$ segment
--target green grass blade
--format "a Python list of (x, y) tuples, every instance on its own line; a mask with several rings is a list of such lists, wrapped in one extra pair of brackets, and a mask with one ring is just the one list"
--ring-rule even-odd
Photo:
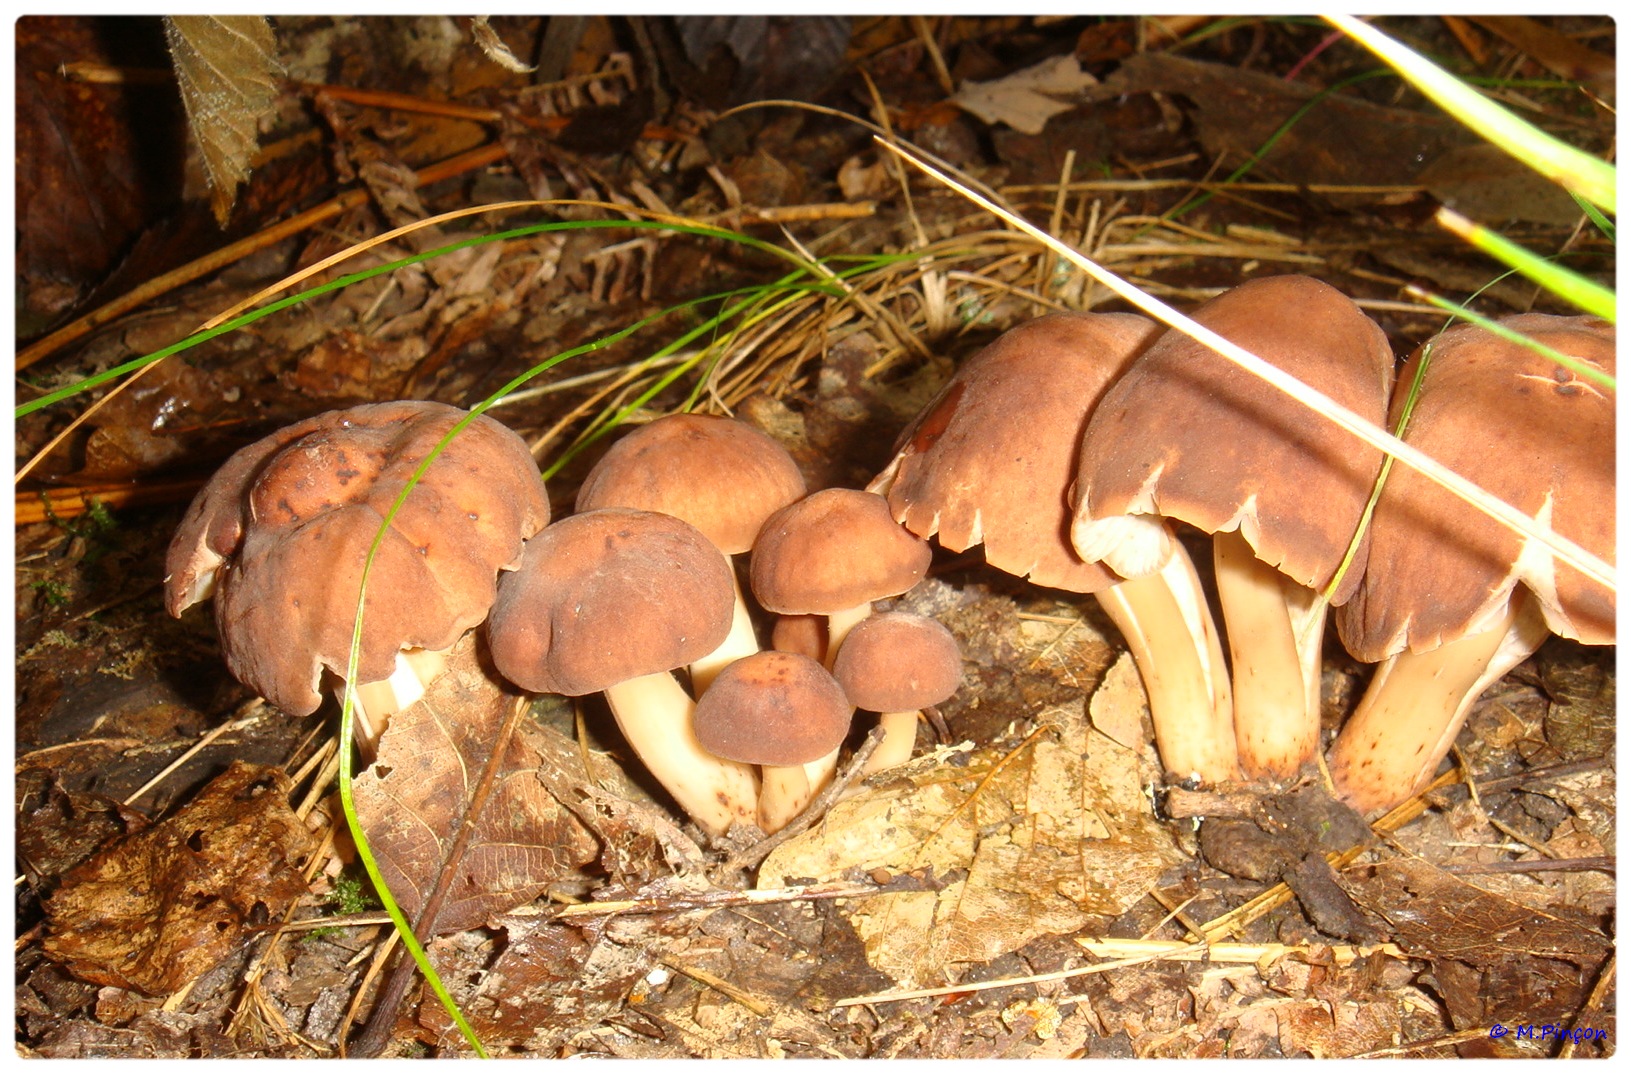
[(1514, 243), (1493, 231), (1450, 210), (1441, 208), (1434, 217), (1441, 226), (1582, 310), (1613, 323), (1617, 323), (1615, 292), (1587, 278), (1573, 272)]
[(1616, 212), (1616, 170), (1613, 165), (1558, 140), (1526, 122), (1473, 89), (1426, 58), (1351, 15), (1329, 15), (1328, 20), (1383, 59), (1432, 100), (1489, 141), (1566, 188), (1612, 214)]
[(531, 225), (473, 237), (350, 274), (275, 301), (214, 328), (202, 331), (164, 348), (19, 405), (13, 411), (16, 420), (89, 389), (132, 372), (289, 307), (406, 266), (417, 264), (461, 249), (546, 232), (587, 229), (628, 229), (673, 231), (743, 244), (792, 262), (799, 271), (811, 271), (799, 257), (757, 238), (729, 230), (698, 225), (682, 225), (667, 221), (625, 220), (591, 220), (587, 221), (560, 221)]

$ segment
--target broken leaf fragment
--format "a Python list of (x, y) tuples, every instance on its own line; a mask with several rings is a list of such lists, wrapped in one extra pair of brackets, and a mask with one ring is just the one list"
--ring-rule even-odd
[(1098, 82), (1093, 75), (1083, 71), (1073, 55), (1053, 57), (999, 79), (986, 82), (966, 82), (950, 100), (989, 124), (1003, 123), (1025, 134), (1040, 134), (1048, 119), (1079, 104), (1078, 94)]
[(1138, 755), (1087, 727), (1079, 704), (1050, 708), (1036, 717), (1039, 730), (1019, 744), (943, 749), (891, 772), (895, 778), (836, 805), (816, 828), (772, 852), (760, 870), (760, 887), (836, 879), (853, 870), (919, 874), (931, 881), (932, 891), (893, 892), (842, 904), (861, 941), (869, 964), (907, 987), (945, 984), (959, 976), (961, 964), (984, 963), (1042, 936), (1069, 934), (1095, 918), (1118, 915), (1144, 894), (1162, 871), (1181, 858), (1169, 834), (1157, 823), (1140, 788)]

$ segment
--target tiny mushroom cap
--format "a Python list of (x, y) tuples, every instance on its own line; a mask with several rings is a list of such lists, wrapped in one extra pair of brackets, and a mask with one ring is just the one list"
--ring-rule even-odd
[(698, 740), (707, 751), (726, 759), (772, 767), (793, 767), (816, 761), (840, 747), (849, 730), (853, 709), (835, 679), (822, 665), (801, 654), (764, 651), (733, 662), (723, 670), (697, 704), (695, 723)]
[(951, 632), (934, 619), (910, 613), (892, 612), (871, 617), (851, 630), (834, 663), (833, 673), (855, 707), (881, 713), (919, 710), (946, 700), (955, 692), (963, 679), (960, 649)]
[[(348, 662), (364, 563), (393, 503), (426, 457), (469, 413), (440, 403), (405, 401), (364, 405), (303, 420), (239, 451), (207, 482), (194, 501), (169, 546), (165, 584), (166, 607), (174, 615), (213, 592), (224, 656), (234, 675), (284, 711), (302, 715), (317, 709), (323, 668), (342, 673)], [(389, 679), (403, 649), (443, 650), (484, 619), (494, 599), (497, 574), (517, 566), (524, 541), (550, 520), (543, 483), (524, 441), (491, 418), (480, 415), (459, 431), (429, 466), (397, 512), (375, 555), (364, 607), (359, 682)]]
[(664, 416), (635, 429), (612, 446), (591, 470), (580, 489), (576, 503), (578, 513), (603, 507), (628, 507), (668, 514), (693, 524), (728, 556), (748, 552), (764, 520), (773, 512), (801, 498), (807, 492), (804, 477), (789, 453), (771, 437), (745, 422), (719, 416), (683, 413)]
[(933, 554), (926, 541), (895, 523), (882, 496), (854, 489), (830, 488), (815, 493), (774, 513), (766, 521), (751, 552), (751, 580), (754, 593), (767, 610), (783, 614), (820, 614), (829, 616), (906, 592), (925, 576)]
[(614, 684), (678, 668), (716, 648), (730, 627), (733, 593), (730, 568), (722, 553), (689, 523), (662, 513), (609, 507), (574, 515), (550, 525), (529, 541), (519, 569), (504, 579), (488, 625), (494, 664), (503, 675), (527, 690), (576, 696), (605, 690)]
[[(1512, 531), (1408, 468), (1395, 466), (1376, 505), (1367, 570), (1353, 599), (1336, 613), (1337, 632), (1356, 658), (1379, 663), (1373, 681), (1327, 755), (1338, 795), (1361, 812), (1387, 808), (1417, 793), (1447, 753), (1479, 693), (1538, 649), (1549, 632), (1590, 644), (1615, 643), (1615, 591), (1555, 558), (1548, 547)], [(1405, 405), (1403, 390), (1425, 361), (1427, 369), (1403, 438), (1525, 514), (1612, 564), (1615, 538), (1615, 402), (1612, 392), (1528, 347), (1473, 325), (1450, 328), (1417, 352), (1401, 377), (1393, 416)], [(1526, 314), (1504, 319), (1499, 325), (1611, 375), (1615, 368), (1616, 328), (1597, 318)]]
[(891, 612), (869, 618), (850, 632), (834, 663), (834, 674), (853, 705), (878, 713), (882, 736), (863, 770), (868, 775), (909, 761), (916, 741), (919, 711), (949, 698), (960, 685), (962, 674), (961, 654), (954, 636), (937, 621), (917, 614)]
[[(1289, 779), (1316, 760), (1319, 747), (1319, 685), (1326, 604), (1314, 590), (1327, 587), (1348, 555), (1384, 456), (1176, 328), (1144, 352), (1108, 392), (1086, 427), (1073, 497), (1077, 507), (1071, 535), (1078, 551), (1130, 576), (1149, 573), (1165, 560), (1173, 537), (1163, 518), (1180, 520), (1212, 534), (1219, 599), (1232, 656), (1234, 720), (1240, 762), (1247, 775)], [(1285, 275), (1254, 279), (1224, 292), (1194, 311), (1193, 319), (1379, 426), (1385, 416), (1393, 366), (1393, 353), (1383, 330), (1343, 293), (1309, 276)], [(1351, 594), (1363, 569), (1366, 541), (1361, 536), (1349, 567), (1329, 599), (1339, 605)]]

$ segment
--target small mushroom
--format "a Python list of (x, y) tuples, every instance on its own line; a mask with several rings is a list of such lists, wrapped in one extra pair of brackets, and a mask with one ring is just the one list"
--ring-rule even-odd
[(1189, 556), (1175, 542), (1160, 574), (1124, 579), (1102, 564), (1084, 559), (1071, 545), (1069, 496), (1084, 426), (1108, 386), (1162, 331), (1157, 322), (1132, 314), (1067, 313), (1044, 316), (1015, 327), (964, 362), (950, 382), (901, 435), (894, 458), (868, 487), (886, 496), (893, 514), (907, 529), (956, 552), (983, 544), (986, 561), (993, 567), (1042, 586), (1094, 595), (1127, 639), (1148, 695), (1163, 764), (1176, 775), (1216, 783), (1238, 775), (1228, 681), (1220, 640)]
[[(436, 445), (468, 412), (444, 404), (408, 401), (369, 404), (304, 419), (238, 451), (221, 467), (195, 498), (167, 551), (165, 597), (172, 616), (213, 593), (223, 653), (233, 674), (280, 709), (301, 716), (318, 708), (323, 669), (340, 674), (347, 667), (364, 564), (396, 497)], [(549, 509), (542, 482), (524, 440), (497, 422), (482, 415), (458, 433), (423, 474), (378, 544), (363, 611), (359, 682), (397, 684), (399, 708), (423, 691), (410, 665), (435, 666), (418, 651), (443, 651), (485, 618), (494, 599), (497, 574), (517, 566), (523, 541), (549, 522)]]
[(761, 530), (751, 553), (750, 574), (753, 592), (764, 609), (781, 614), (817, 614), (827, 617), (827, 664), (836, 657), (850, 628), (870, 615), (872, 602), (903, 594), (924, 577), (933, 555), (927, 543), (894, 521), (882, 496), (854, 489), (830, 488), (815, 493), (770, 515)]
[[(817, 492), (772, 514), (761, 529), (750, 556), (750, 579), (755, 596), (765, 609), (783, 615), (813, 614), (826, 617), (825, 664), (830, 668), (852, 627), (870, 615), (872, 602), (903, 594), (924, 577), (933, 554), (926, 542), (894, 522), (882, 497), (855, 489), (831, 488)], [(814, 794), (831, 780), (838, 760), (836, 744), (829, 755), (806, 766)]]
[(863, 769), (868, 775), (909, 761), (914, 746), (919, 712), (952, 696), (962, 682), (961, 650), (951, 632), (934, 619), (910, 613), (890, 612), (868, 618), (851, 630), (834, 664), (833, 674), (855, 707), (878, 713), (885, 736)]
[(849, 729), (854, 710), (832, 675), (820, 664), (800, 654), (764, 650), (735, 661), (724, 668), (697, 703), (695, 722), (698, 740), (712, 755), (760, 766), (762, 783), (758, 808), (758, 824), (767, 834), (777, 832), (807, 807), (831, 775), (823, 766), (813, 776), (808, 766), (836, 753)]
[[(588, 473), (575, 501), (578, 513), (604, 507), (623, 507), (664, 513), (684, 520), (699, 529), (728, 557), (747, 553), (767, 516), (806, 495), (806, 481), (789, 453), (770, 436), (739, 420), (711, 415), (680, 413), (661, 417), (633, 430), (613, 445)], [(700, 695), (723, 665), (760, 649), (746, 603), (733, 573), (735, 608), (731, 632), (716, 652), (703, 656), (690, 667), (694, 690)]]
[[(1382, 453), (1287, 399), (1282, 393), (1176, 329), (1166, 332), (1111, 386), (1087, 423), (1077, 474), (1072, 540), (1078, 552), (1130, 577), (1151, 572), (1164, 561), (1174, 543), (1167, 519), (1182, 521), (1214, 536), (1214, 562), (1223, 621), (1231, 656), (1235, 739), (1246, 776), (1291, 779), (1318, 754), (1320, 663), (1327, 604), (1320, 594), (1343, 563), (1382, 464)], [(1284, 275), (1250, 280), (1215, 297), (1194, 312), (1193, 319), (1380, 425), (1385, 416), (1394, 359), (1382, 329), (1343, 293), (1308, 276)], [(1364, 562), (1363, 541), (1330, 603), (1340, 606), (1357, 585)]]
[(488, 626), (493, 662), (501, 674), (526, 690), (577, 696), (602, 691), (619, 726), (641, 761), (691, 817), (710, 835), (723, 834), (733, 823), (754, 821), (758, 788), (751, 768), (709, 753), (698, 743), (692, 719), (695, 704), (671, 672), (715, 650), (729, 632), (732, 612), (731, 569), (723, 555), (696, 527), (666, 514), (608, 507), (577, 514), (550, 525), (529, 541), (519, 568), (503, 580)]
[[(1589, 644), (1614, 644), (1616, 593), (1555, 559), (1547, 547), (1519, 536), (1405, 466), (1394, 466), (1376, 506), (1367, 568), (1354, 599), (1336, 613), (1337, 632), (1357, 659), (1379, 663), (1367, 690), (1328, 752), (1330, 774), (1341, 799), (1363, 814), (1391, 807), (1421, 789), (1445, 757), (1479, 694), (1536, 650), (1550, 632)], [(1395, 420), (1405, 404), (1405, 390), (1425, 362), (1426, 372), (1403, 438), (1497, 497), (1611, 562), (1615, 537), (1615, 401), (1612, 394), (1539, 353), (1475, 325), (1451, 327), (1418, 351), (1400, 377), (1392, 408)], [(1593, 318), (1526, 314), (1504, 319), (1501, 326), (1612, 374), (1615, 367), (1615, 326)]]

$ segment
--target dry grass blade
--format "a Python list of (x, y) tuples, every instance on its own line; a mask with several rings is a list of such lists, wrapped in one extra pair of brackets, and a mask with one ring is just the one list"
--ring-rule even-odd
[(882, 142), (890, 151), (899, 154), (929, 176), (955, 190), (993, 215), (1057, 252), (1097, 281), (1151, 316), (1197, 340), (1362, 441), (1395, 458), (1521, 536), (1532, 539), (1550, 548), (1557, 556), (1609, 590), (1618, 592), (1614, 568), (1576, 543), (1542, 525), (1410, 445), (1389, 434), (1257, 356), (1227, 340), (1146, 293), (1030, 223), (965, 186), (900, 146)]

